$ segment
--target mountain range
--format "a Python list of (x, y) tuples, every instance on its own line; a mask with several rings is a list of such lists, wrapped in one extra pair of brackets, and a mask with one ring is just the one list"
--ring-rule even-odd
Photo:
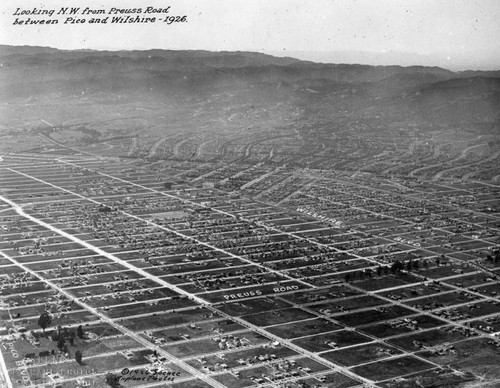
[(216, 94), (228, 93), (247, 103), (291, 101), (298, 106), (308, 106), (324, 115), (329, 111), (339, 109), (355, 112), (369, 108), (373, 115), (388, 114), (395, 120), (410, 117), (432, 123), (475, 122), (498, 122), (500, 101), (500, 71), (472, 71), (454, 72), (440, 67), (413, 66), (407, 67), (317, 63), (286, 57), (277, 57), (260, 53), (245, 52), (174, 51), (170, 50), (122, 51), (62, 50), (47, 47), (13, 46), (0, 46), (0, 99), (4, 101), (56, 93), (62, 97), (82, 93), (87, 96), (97, 94), (124, 94), (131, 98), (141, 99), (146, 95), (156, 98), (175, 97), (175, 103), (181, 104), (186, 99), (204, 99)]

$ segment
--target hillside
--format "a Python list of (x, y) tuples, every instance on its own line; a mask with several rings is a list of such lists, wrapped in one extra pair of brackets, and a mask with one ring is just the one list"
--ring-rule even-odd
[[(413, 66), (409, 67), (316, 63), (249, 52), (172, 51), (168, 50), (127, 51), (58, 50), (49, 48), (0, 46), (0, 100), (3, 104), (2, 113), (5, 128), (31, 131), (35, 135), (41, 131), (66, 144), (78, 145), (83, 140), (86, 145), (117, 137), (137, 138), (134, 147), (118, 151), (117, 155), (142, 155), (157, 156), (155, 142), (174, 136), (174, 145), (164, 148), (162, 157), (189, 158), (194, 154), (198, 159), (227, 160), (255, 158), (259, 160), (267, 154), (271, 161), (297, 160), (294, 155), (313, 153), (314, 157), (303, 158), (297, 163), (318, 167), (361, 168), (357, 164), (363, 159), (362, 168), (372, 171), (399, 171), (391, 166), (403, 157), (413, 165), (415, 158), (431, 165), (443, 156), (460, 154), (476, 137), (496, 145), (499, 129), (500, 83), (497, 72), (454, 72), (438, 67)], [(494, 154), (495, 150), (477, 147), (469, 154), (474, 160)], [(334, 155), (343, 158), (360, 151), (355, 162), (333, 164)], [(390, 160), (365, 162), (381, 152), (396, 153)], [(276, 148), (275, 137), (287, 139)], [(176, 141), (182, 142), (182, 148), (175, 146)], [(58, 129), (57, 134), (47, 123)]]

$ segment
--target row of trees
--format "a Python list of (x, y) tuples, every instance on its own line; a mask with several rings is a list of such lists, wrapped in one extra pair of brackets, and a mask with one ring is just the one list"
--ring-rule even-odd
[[(405, 262), (397, 260), (398, 261), (393, 262), (391, 266), (379, 266), (375, 269), (370, 268), (345, 274), (344, 280), (347, 282), (357, 279), (363, 280), (367, 278), (372, 278), (375, 274), (379, 277), (383, 275), (387, 276), (390, 273), (394, 275), (400, 273), (404, 270), (409, 272), (420, 269), (421, 265), (427, 270), (429, 264), (427, 260), (423, 260), (421, 264), (419, 260), (410, 259), (409, 261)], [(439, 259), (436, 259), (436, 264), (439, 265)]]
[[(57, 331), (53, 331), (52, 334), (53, 336), (55, 332), (57, 336), (60, 336), (63, 331), (66, 336), (74, 338), (77, 336), (81, 339), (83, 339), (85, 334), (84, 333), (83, 328), (80, 324), (76, 329), (76, 333), (60, 326), (57, 327)], [(38, 320), (38, 324), (44, 333), (46, 328), (52, 324), (52, 319), (49, 313), (43, 312), (40, 316)]]

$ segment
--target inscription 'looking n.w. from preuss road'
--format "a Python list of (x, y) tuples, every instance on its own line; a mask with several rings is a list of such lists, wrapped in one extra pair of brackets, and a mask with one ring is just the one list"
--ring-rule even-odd
[(14, 16), (47, 16), (52, 17), (54, 14), (59, 15), (115, 15), (138, 14), (166, 14), (170, 12), (171, 6), (168, 6), (164, 8), (158, 8), (149, 6), (145, 8), (117, 8), (113, 7), (108, 10), (104, 9), (92, 9), (88, 7), (83, 9), (79, 7), (61, 7), (56, 13), (56, 9), (44, 9), (35, 7), (31, 9), (25, 9), (17, 8), (13, 15)]

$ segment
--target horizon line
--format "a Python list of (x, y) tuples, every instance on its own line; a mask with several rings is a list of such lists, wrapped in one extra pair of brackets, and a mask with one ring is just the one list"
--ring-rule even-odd
[[(92, 48), (88, 47), (70, 48), (64, 48), (52, 46), (35, 45), (27, 44), (20, 45), (16, 44), (0, 43), (0, 46), (8, 47), (39, 48), (48, 49), (66, 52), (83, 52), (87, 51), (100, 52), (105, 52), (160, 51), (166, 51), (179, 52), (183, 51), (198, 52), (221, 53), (249, 53), (262, 54), (280, 58), (287, 58), (294, 59), (298, 61), (307, 62), (318, 64), (345, 65), (388, 66), (411, 67), (434, 67), (453, 72), (465, 72), (470, 71), (491, 72), (500, 71), (500, 65), (484, 65), (477, 64), (468, 67), (459, 64), (447, 66), (439, 61), (431, 61), (434, 63), (421, 63), (417, 62), (403, 63), (390, 62), (382, 63), (374, 59), (373, 56), (383, 57), (389, 58), (390, 55), (400, 55), (405, 59), (409, 56), (428, 58), (439, 55), (446, 55), (438, 53), (424, 54), (411, 52), (390, 50), (384, 51), (354, 50), (317, 51), (311, 50), (286, 50), (248, 49), (218, 50), (198, 48), (159, 48), (161, 47), (139, 48)], [(351, 55), (361, 55), (372, 56), (371, 61), (368, 57), (366, 61), (341, 61), (325, 58), (336, 54)], [(321, 56), (326, 57), (321, 59), (315, 58), (307, 58), (306, 56), (318, 57)], [(301, 58), (296, 55), (305, 56)]]

